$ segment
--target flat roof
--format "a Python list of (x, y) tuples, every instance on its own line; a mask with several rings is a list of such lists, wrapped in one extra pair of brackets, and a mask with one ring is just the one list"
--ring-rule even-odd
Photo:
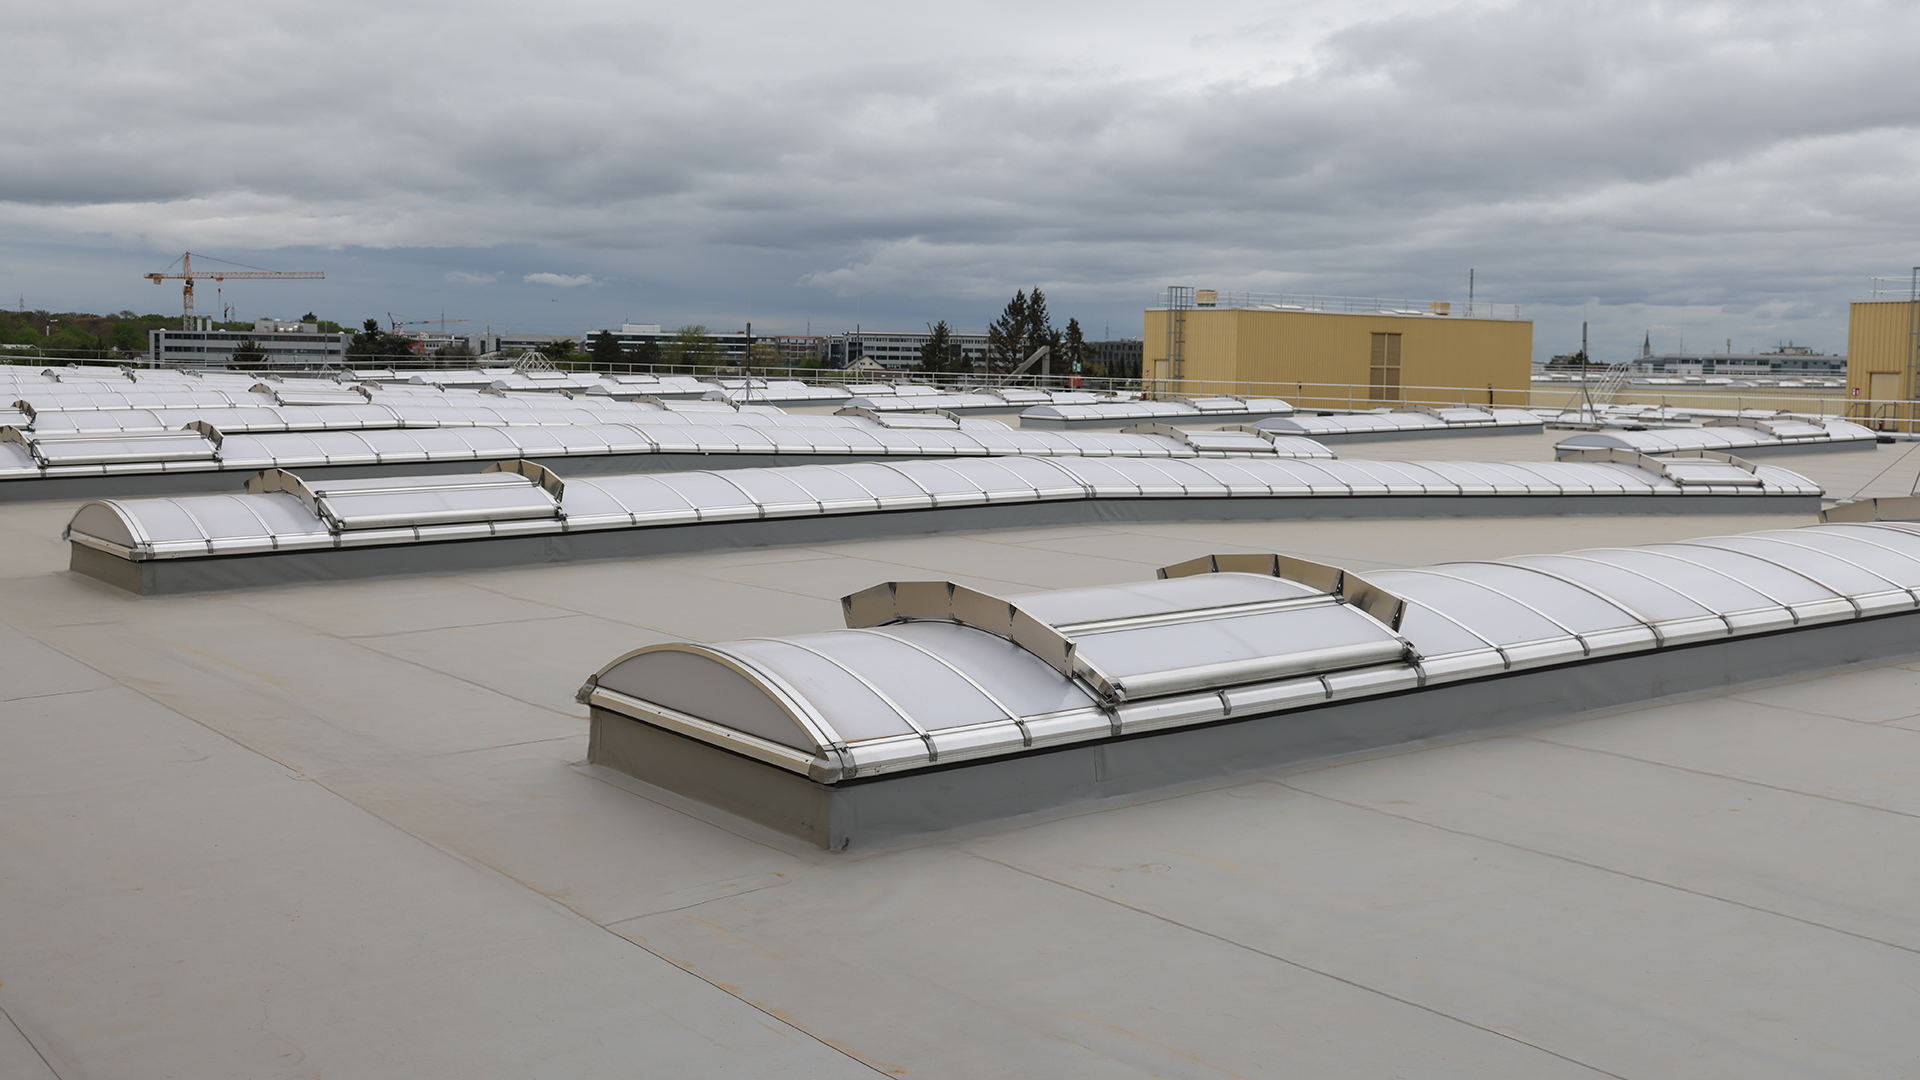
[[(839, 597), (882, 581), (940, 577), (993, 594), (1140, 581), (1157, 567), (1223, 550), (1278, 551), (1360, 570), (1780, 528), (1782, 515), (1104, 524), (908, 538), (162, 597), (137, 597), (68, 571), (60, 533), (76, 501), (0, 504), (0, 855), (2, 1075), (509, 1077), (670, 1075), (1535, 1076), (1892, 1074), (1912, 1065), (1920, 946), (1912, 852), (1920, 834), (1920, 656), (1627, 706), (1526, 728), (1245, 775), (834, 855), (585, 764), (587, 713), (572, 694), (598, 665), (642, 644), (800, 633), (842, 625)], [(1770, 458), (1825, 485), (1830, 497), (1907, 495), (1920, 477), (1920, 455), (1883, 445), (1872, 452)], [(1426, 443), (1419, 456), (1546, 461), (1557, 433)], [(1345, 457), (1407, 456), (1388, 442), (1341, 447)]]

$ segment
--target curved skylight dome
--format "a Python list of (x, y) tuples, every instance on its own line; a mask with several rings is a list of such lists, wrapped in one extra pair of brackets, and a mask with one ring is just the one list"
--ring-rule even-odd
[(1456, 406), (1446, 407), (1410, 406), (1395, 410), (1321, 415), (1297, 412), (1290, 416), (1263, 419), (1254, 426), (1271, 432), (1307, 436), (1331, 442), (1434, 436), (1539, 432), (1544, 424), (1534, 413), (1520, 409)]
[(1020, 414), (1022, 426), (1070, 430), (1081, 428), (1118, 427), (1141, 422), (1157, 421), (1174, 424), (1208, 421), (1253, 421), (1270, 417), (1291, 415), (1295, 410), (1288, 402), (1273, 398), (1219, 396), (1102, 402), (1082, 404), (1050, 404), (1031, 407)]
[(705, 645), (677, 643), (640, 648), (601, 667), (580, 693), (596, 709), (725, 748), (827, 784), (1158, 730), (1275, 713), (1322, 703), (1723, 639), (1912, 611), (1920, 607), (1920, 524), (1830, 524), (1631, 548), (1610, 548), (1357, 574), (1272, 554), (1215, 556), (1163, 570), (1164, 581), (994, 597), (945, 582), (890, 582), (845, 599), (846, 630)]
[[(498, 463), (487, 472), (545, 477), (556, 503), (557, 513), (510, 529), (556, 535), (751, 522), (766, 524), (754, 536), (759, 543), (794, 542), (796, 518), (838, 518), (837, 536), (898, 535), (893, 530), (959, 529), (1085, 520), (1103, 513), (1165, 521), (1283, 516), (1288, 501), (1315, 500), (1318, 513), (1361, 514), (1360, 502), (1378, 499), (1373, 515), (1493, 512), (1499, 500), (1537, 500), (1542, 512), (1564, 512), (1588, 499), (1634, 496), (1680, 508), (1684, 499), (1772, 499), (1809, 512), (1821, 489), (1794, 473), (1714, 458), (1644, 459), (1619, 451), (1589, 451), (1603, 460), (1537, 463), (1399, 462), (1193, 457), (1183, 459), (991, 457), (577, 477), (564, 480), (526, 459)], [(101, 500), (85, 505), (67, 530), (72, 542), (136, 562), (247, 553), (278, 553), (472, 539), (505, 535), (492, 517), (418, 519), (393, 529), (363, 529), (328, 519), (311, 498), (294, 498), (301, 485), (296, 474), (271, 468), (260, 475), (282, 478), (264, 486), (256, 476), (244, 494)], [(404, 503), (410, 483), (454, 489), (486, 473), (364, 480)], [(465, 438), (473, 431), (359, 433)], [(899, 519), (897, 511), (938, 512), (942, 519)], [(998, 508), (1025, 505), (1019, 517), (1003, 517)], [(101, 440), (100, 445), (121, 453), (124, 440)], [(730, 529), (726, 543), (755, 542)], [(416, 500), (426, 510), (438, 510), (438, 498)], [(0, 439), (0, 453), (21, 445)]]
[(1700, 450), (1719, 451), (1747, 456), (1827, 449), (1873, 449), (1878, 436), (1865, 426), (1835, 418), (1776, 418), (1718, 417), (1699, 427), (1672, 427), (1640, 431), (1614, 430), (1588, 432), (1569, 437), (1556, 445), (1556, 452), (1563, 456), (1576, 451), (1595, 448), (1620, 448), (1648, 454), (1660, 454)]

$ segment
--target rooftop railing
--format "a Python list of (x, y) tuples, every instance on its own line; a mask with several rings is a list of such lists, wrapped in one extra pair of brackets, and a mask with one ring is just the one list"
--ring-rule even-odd
[[(1301, 294), (1271, 294), (1202, 289), (1190, 291), (1192, 301), (1189, 307), (1184, 295), (1178, 298), (1187, 310), (1216, 310), (1220, 309), (1325, 312), (1333, 313), (1519, 320), (1521, 316), (1519, 305), (1493, 303), (1476, 299), (1467, 301), (1445, 301)], [(1156, 300), (1156, 309), (1165, 310), (1175, 307), (1176, 296), (1163, 292)]]

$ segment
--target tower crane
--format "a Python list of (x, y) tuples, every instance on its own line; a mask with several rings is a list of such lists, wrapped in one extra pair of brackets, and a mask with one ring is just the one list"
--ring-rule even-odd
[(444, 331), (445, 325), (453, 323), (462, 323), (470, 321), (464, 318), (456, 319), (448, 319), (444, 318), (429, 320), (420, 320), (402, 321), (393, 319), (392, 315), (389, 311), (389, 318), (392, 330), (397, 332), (401, 327), (417, 325), (440, 325)]
[(273, 272), (251, 268), (243, 270), (219, 270), (195, 272), (191, 265), (192, 253), (187, 251), (178, 261), (179, 273), (160, 272), (143, 275), (157, 285), (164, 280), (173, 279), (182, 280), (183, 323), (194, 314), (193, 288), (196, 277), (220, 281), (228, 279), (324, 279), (324, 271)]

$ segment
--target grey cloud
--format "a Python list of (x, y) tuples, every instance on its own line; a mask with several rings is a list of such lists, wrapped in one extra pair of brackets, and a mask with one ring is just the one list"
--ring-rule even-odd
[[(960, 5), (948, 19), (892, 12), (878, 31), (834, 7), (794, 37), (784, 8), (748, 5), (699, 23), (584, 3), (401, 11), (373, 4), (268, 11), (221, 3), (198, 17), (245, 31), (188, 34), (171, 14), (114, 2), (128, 43), (58, 77), (86, 16), (42, 10), (15, 27), (9, 58), (30, 76), (26, 117), (0, 135), (0, 223), (17, 236), (179, 246), (252, 235), (275, 221), (287, 243), (437, 248), (523, 244), (580, 258), (578, 267), (542, 255), (540, 273), (606, 277), (620, 261), (692, 268), (726, 283), (743, 267), (775, 268), (795, 307), (812, 295), (891, 297), (901, 310), (958, 296), (982, 302), (1040, 280), (1056, 295), (1136, 309), (1164, 281), (1192, 278), (1224, 287), (1413, 295), (1459, 293), (1466, 265), (1486, 267), (1506, 298), (1561, 314), (1593, 295), (1615, 310), (1696, 306), (1704, 319), (1834, 320), (1853, 281), (1911, 263), (1916, 87), (1906, 53), (1920, 20), (1909, 8), (1879, 3), (1689, 5), (1592, 2), (1414, 10), (1343, 25), (1343, 7), (1307, 5), (1278, 22), (1256, 5), (1220, 13), (1248, 33), (1189, 39), (1193, 60), (1173, 71), (1158, 55), (1165, 15), (1127, 7), (1082, 42), (1006, 41), (992, 31), (1001, 9)], [(1210, 49), (1232, 52), (1227, 68), (1209, 67)]]

